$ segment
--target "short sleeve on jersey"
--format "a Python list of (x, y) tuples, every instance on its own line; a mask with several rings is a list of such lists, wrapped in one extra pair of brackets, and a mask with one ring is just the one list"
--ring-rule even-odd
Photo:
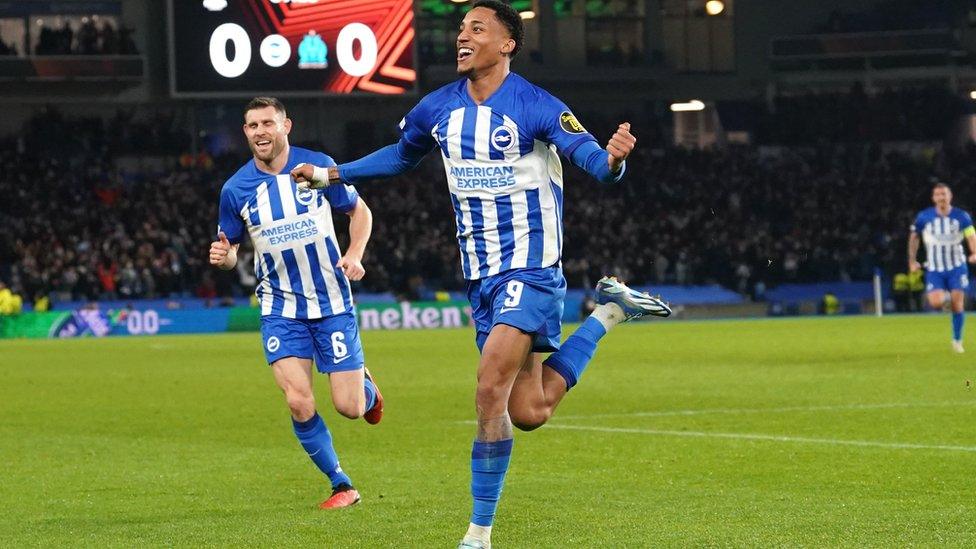
[(219, 221), (218, 232), (224, 232), (228, 240), (233, 244), (239, 244), (243, 238), (244, 230), (244, 223), (240, 213), (242, 207), (239, 203), (236, 195), (229, 187), (226, 183), (221, 191), (219, 202), (218, 223)]
[(913, 223), (910, 227), (911, 232), (919, 233), (923, 232), (924, 228), (925, 220), (924, 212), (920, 212), (916, 217)]
[(561, 153), (568, 158), (571, 157), (576, 148), (584, 142), (596, 140), (582, 125), (571, 111), (564, 103), (547, 92), (540, 89), (538, 103), (532, 107), (536, 115), (536, 137), (545, 142), (554, 144)]
[(347, 213), (354, 209), (358, 202), (359, 194), (352, 185), (334, 184), (325, 187), (324, 191), (327, 199), (334, 209), (343, 213)]
[(965, 230), (968, 228), (973, 227), (973, 222), (971, 217), (969, 213), (961, 210), (959, 210), (959, 215), (960, 229)]
[(433, 118), (433, 104), (432, 93), (422, 99), (399, 123), (402, 143), (408, 147), (417, 151), (429, 152), (436, 144), (431, 134), (434, 123)]

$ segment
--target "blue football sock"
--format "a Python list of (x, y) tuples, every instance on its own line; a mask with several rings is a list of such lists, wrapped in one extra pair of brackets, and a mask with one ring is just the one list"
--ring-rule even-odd
[(606, 334), (606, 330), (597, 318), (588, 317), (584, 323), (562, 344), (561, 348), (546, 359), (544, 363), (562, 376), (566, 380), (567, 391), (573, 387), (578, 381), (592, 357), (596, 349), (598, 341)]
[(473, 444), (471, 464), (472, 473), (471, 490), (473, 501), (473, 510), (470, 522), (480, 526), (491, 526), (504, 482), (504, 478), (508, 468), (514, 439), (508, 439), (495, 442), (482, 442), (476, 440)]
[(953, 341), (962, 341), (962, 332), (965, 318), (963, 312), (952, 312), (952, 321)]
[(364, 389), (366, 402), (365, 407), (365, 411), (369, 410), (375, 405), (376, 401), (376, 388), (374, 384), (371, 379), (365, 378), (364, 381)]
[(301, 444), (317, 467), (328, 476), (334, 488), (342, 484), (351, 484), (351, 480), (342, 470), (339, 464), (338, 457), (333, 447), (331, 433), (317, 412), (309, 420), (302, 422), (292, 420), (295, 433)]

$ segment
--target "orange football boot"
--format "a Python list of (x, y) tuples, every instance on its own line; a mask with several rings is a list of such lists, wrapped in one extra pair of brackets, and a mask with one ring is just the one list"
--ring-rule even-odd
[(336, 488), (328, 499), (319, 505), (319, 509), (337, 509), (352, 506), (359, 502), (361, 498), (357, 490), (347, 484), (343, 484)]

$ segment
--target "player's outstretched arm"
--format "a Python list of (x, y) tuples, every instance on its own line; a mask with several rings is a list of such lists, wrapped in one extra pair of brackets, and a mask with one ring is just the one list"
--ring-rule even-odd
[(367, 180), (395, 176), (415, 168), (429, 151), (409, 144), (402, 139), (398, 143), (386, 146), (360, 159), (337, 166), (326, 168), (303, 164), (296, 166), (291, 172), (292, 178), (300, 188), (318, 188), (337, 183), (348, 183), (353, 184)]
[(921, 269), (921, 265), (917, 260), (917, 255), (920, 244), (920, 241), (917, 232), (913, 231), (909, 234), (908, 247), (908, 266), (909, 272), (914, 272)]
[(223, 231), (219, 232), (217, 241), (212, 242), (209, 254), (209, 260), (210, 264), (224, 270), (231, 270), (236, 266), (237, 260), (237, 251), (240, 244), (231, 244)]
[(342, 269), (347, 278), (354, 281), (360, 280), (366, 275), (362, 260), (367, 243), (371, 235), (372, 225), (372, 212), (361, 197), (357, 201), (356, 207), (346, 213), (350, 218), (350, 243), (346, 252), (337, 264), (337, 267)]

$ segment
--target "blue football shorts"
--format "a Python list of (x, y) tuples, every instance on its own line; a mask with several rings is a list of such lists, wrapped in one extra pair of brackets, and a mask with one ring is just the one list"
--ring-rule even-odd
[(493, 276), (468, 282), (467, 294), (472, 310), (472, 316), (476, 330), (476, 343), (480, 352), (492, 328), (498, 324), (505, 324), (516, 328), (534, 337), (532, 352), (552, 352), (558, 350), (561, 340), (561, 322), (566, 292), (566, 281), (559, 266), (544, 268), (516, 269), (503, 272)]
[(968, 269), (965, 265), (948, 271), (941, 272), (927, 271), (925, 274), (926, 292), (942, 290), (946, 291), (961, 290), (965, 290), (969, 287)]
[(293, 357), (313, 359), (319, 372), (328, 373), (361, 369), (364, 364), (364, 356), (355, 315), (351, 312), (317, 319), (293, 319), (276, 316), (263, 316), (261, 320), (262, 340), (266, 357), (269, 364), (286, 357)]

